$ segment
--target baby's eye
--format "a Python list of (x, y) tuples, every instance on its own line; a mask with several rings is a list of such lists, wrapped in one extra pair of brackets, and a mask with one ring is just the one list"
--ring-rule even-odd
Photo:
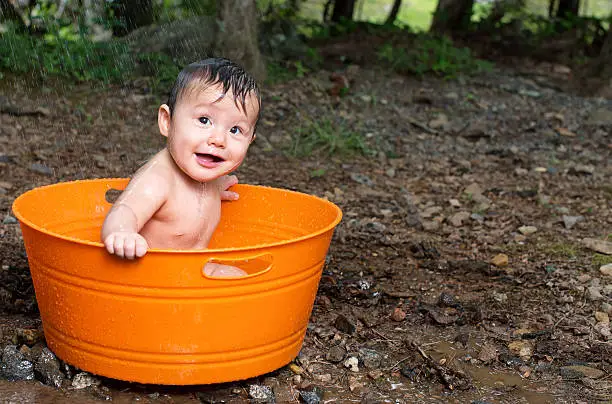
[(242, 129), (236, 126), (235, 126), (230, 129), (230, 133), (235, 134), (240, 134), (242, 133)]
[(199, 120), (199, 122), (205, 125), (207, 125), (211, 122), (210, 121), (208, 117), (200, 117)]

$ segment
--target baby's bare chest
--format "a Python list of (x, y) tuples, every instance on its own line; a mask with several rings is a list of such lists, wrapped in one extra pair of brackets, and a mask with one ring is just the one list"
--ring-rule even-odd
[(218, 195), (199, 195), (186, 195), (168, 200), (160, 210), (156, 213), (154, 217), (142, 231), (144, 237), (158, 245), (164, 244), (162, 248), (206, 248), (220, 219), (221, 203)]

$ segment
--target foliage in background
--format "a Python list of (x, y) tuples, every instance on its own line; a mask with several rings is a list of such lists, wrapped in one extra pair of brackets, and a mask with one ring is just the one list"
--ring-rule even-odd
[(137, 74), (150, 75), (153, 79), (153, 85), (165, 84), (172, 77), (173, 81), (178, 71), (178, 67), (169, 56), (158, 54), (144, 54), (135, 59), (130, 53), (127, 44), (118, 41), (104, 42), (93, 42), (85, 37), (66, 37), (61, 33), (54, 35), (48, 34), (41, 38), (8, 30), (0, 38), (0, 69), (20, 74), (27, 74), (34, 79), (41, 79), (51, 76), (61, 77), (80, 82), (88, 81), (106, 83), (127, 83)]
[(379, 51), (377, 55), (379, 60), (389, 65), (398, 72), (403, 73), (415, 74), (420, 76), (431, 73), (447, 78), (452, 78), (460, 74), (476, 74), (491, 70), (493, 64), (473, 57), (469, 48), (456, 48), (452, 41), (446, 37), (434, 37), (427, 35), (419, 35), (410, 47), (400, 46), (394, 46), (388, 42)]
[(371, 149), (367, 145), (363, 136), (349, 128), (344, 122), (330, 117), (316, 120), (308, 118), (304, 120), (305, 124), (296, 128), (292, 136), (292, 141), (288, 152), (291, 156), (300, 157), (312, 155), (321, 155), (325, 156), (336, 155), (368, 155), (372, 153)]

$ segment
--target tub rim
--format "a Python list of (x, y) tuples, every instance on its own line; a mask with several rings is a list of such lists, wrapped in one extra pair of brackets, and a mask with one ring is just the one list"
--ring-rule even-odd
[[(299, 242), (320, 236), (335, 228), (340, 222), (343, 216), (342, 211), (335, 203), (320, 197), (302, 192), (293, 190), (262, 185), (256, 185), (243, 183), (237, 185), (255, 188), (271, 189), (277, 191), (287, 192), (315, 199), (333, 208), (336, 213), (336, 217), (332, 222), (321, 229), (303, 236), (281, 241), (234, 248), (194, 249), (166, 249), (152, 248), (147, 250), (147, 255), (151, 253), (156, 254), (164, 253), (181, 254), (206, 254), (223, 253), (242, 252), (266, 248), (278, 247)], [(45, 188), (58, 187), (86, 182), (120, 181), (128, 181), (129, 183), (130, 178), (115, 177), (109, 178), (98, 178), (56, 182), (56, 183), (35, 187), (24, 192), (16, 198), (11, 205), (11, 209), (16, 218), (22, 223), (44, 234), (67, 241), (83, 245), (87, 245), (104, 249), (104, 243), (80, 239), (56, 233), (35, 224), (31, 221), (25, 218), (16, 206), (31, 193)]]

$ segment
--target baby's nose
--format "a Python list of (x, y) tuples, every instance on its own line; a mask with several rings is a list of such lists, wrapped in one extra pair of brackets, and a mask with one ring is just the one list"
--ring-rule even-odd
[(208, 138), (208, 143), (209, 145), (213, 145), (220, 148), (225, 147), (226, 142), (225, 141), (225, 133), (219, 130), (213, 130), (209, 137)]

